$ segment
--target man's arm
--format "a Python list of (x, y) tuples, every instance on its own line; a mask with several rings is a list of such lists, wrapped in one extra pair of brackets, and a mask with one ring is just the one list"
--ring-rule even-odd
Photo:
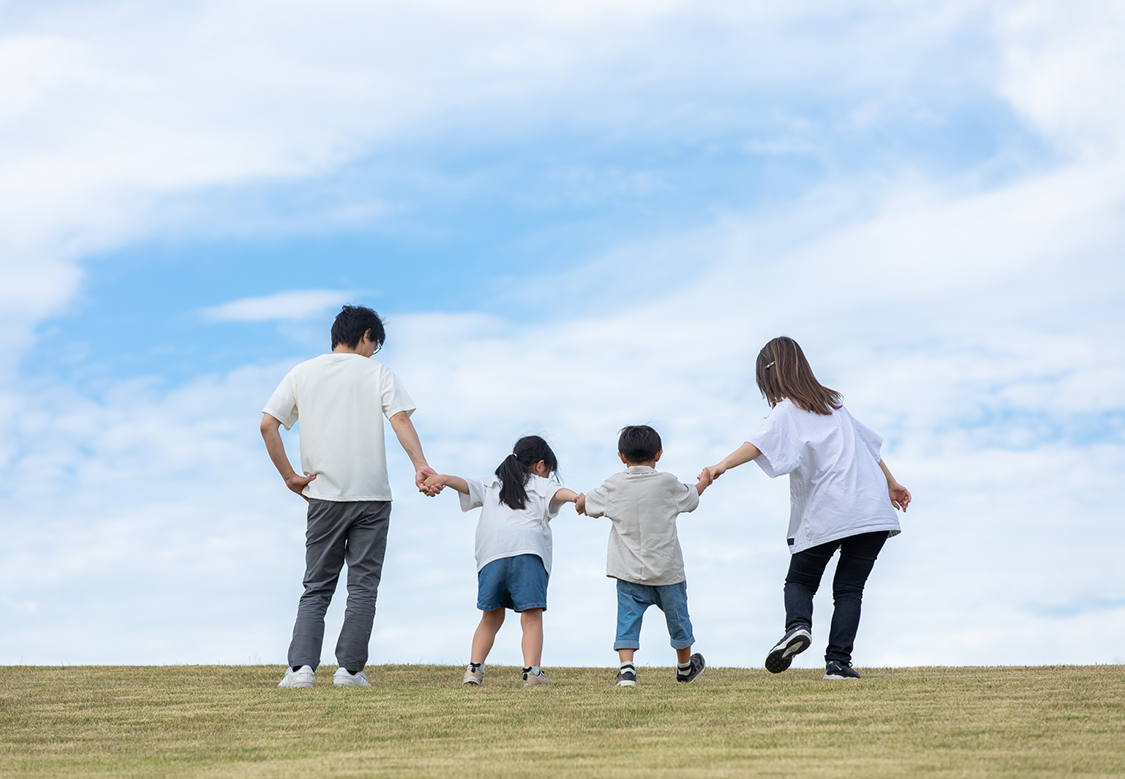
[(435, 496), (443, 489), (443, 485), (425, 486), (426, 476), (437, 474), (428, 464), (423, 453), (419, 438), (407, 412), (402, 411), (393, 415), (390, 420), (391, 425), (402, 447), (408, 456), (415, 470), (415, 481), (420, 491), (431, 497)]
[(281, 422), (269, 414), (264, 412), (260, 425), (260, 429), (270, 458), (289, 489), (299, 495), (307, 501), (307, 497), (302, 494), (303, 489), (317, 476), (301, 476), (295, 472), (286, 454), (283, 441), (279, 431)]

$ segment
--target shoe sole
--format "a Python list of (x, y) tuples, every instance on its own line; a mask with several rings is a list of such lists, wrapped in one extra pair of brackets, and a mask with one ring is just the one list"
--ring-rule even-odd
[(765, 668), (770, 672), (775, 674), (783, 672), (789, 668), (794, 656), (806, 650), (811, 644), (811, 635), (807, 632), (802, 630), (775, 646), (766, 657)]
[(620, 687), (632, 687), (636, 685), (636, 681), (623, 680), (615, 683), (615, 686)]
[(467, 685), (480, 686), (481, 684), (481, 680), (473, 679), (464, 679), (462, 683), (463, 685)]

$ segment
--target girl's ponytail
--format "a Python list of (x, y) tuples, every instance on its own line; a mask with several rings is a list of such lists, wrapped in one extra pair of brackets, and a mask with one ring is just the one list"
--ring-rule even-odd
[(499, 496), (500, 502), (515, 510), (521, 510), (526, 507), (527, 497), (525, 486), (527, 482), (530, 470), (536, 463), (543, 461), (548, 469), (549, 473), (556, 473), (558, 469), (557, 459), (545, 440), (538, 436), (531, 435), (520, 438), (516, 443), (512, 451), (496, 469), (495, 474), (502, 482)]

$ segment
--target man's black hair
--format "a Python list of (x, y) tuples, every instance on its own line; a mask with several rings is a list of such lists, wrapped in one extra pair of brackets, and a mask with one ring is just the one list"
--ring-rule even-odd
[(655, 429), (647, 425), (637, 425), (624, 427), (620, 432), (618, 446), (618, 450), (629, 463), (642, 463), (654, 460), (662, 448), (661, 438)]
[(385, 340), (385, 331), (383, 323), (378, 314), (373, 309), (363, 306), (344, 305), (335, 320), (331, 329), (332, 347), (333, 351), (339, 344), (344, 344), (350, 348), (355, 349), (366, 333), (370, 330), (370, 338), (376, 342), (381, 347)]

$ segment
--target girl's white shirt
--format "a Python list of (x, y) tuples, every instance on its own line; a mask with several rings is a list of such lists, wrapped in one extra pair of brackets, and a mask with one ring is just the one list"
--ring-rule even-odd
[(469, 491), (469, 495), (459, 494), (461, 510), (466, 512), (476, 508), (482, 508), (476, 531), (475, 557), (478, 572), (486, 565), (494, 560), (525, 554), (539, 555), (549, 576), (552, 565), (552, 536), (549, 521), (555, 517), (564, 502), (551, 500), (561, 485), (552, 480), (529, 473), (525, 488), (527, 499), (524, 509), (516, 510), (499, 501), (501, 482), (495, 475), (481, 479), (465, 479)]
[(787, 540), (792, 554), (821, 544), (862, 533), (888, 531), (895, 536), (901, 531), (898, 519), (890, 500), (886, 478), (879, 466), (882, 438), (858, 421), (844, 407), (824, 416), (799, 409), (787, 398), (774, 407), (763, 425), (749, 440), (762, 454), (754, 460), (771, 479), (787, 473), (790, 477), (791, 511)]

